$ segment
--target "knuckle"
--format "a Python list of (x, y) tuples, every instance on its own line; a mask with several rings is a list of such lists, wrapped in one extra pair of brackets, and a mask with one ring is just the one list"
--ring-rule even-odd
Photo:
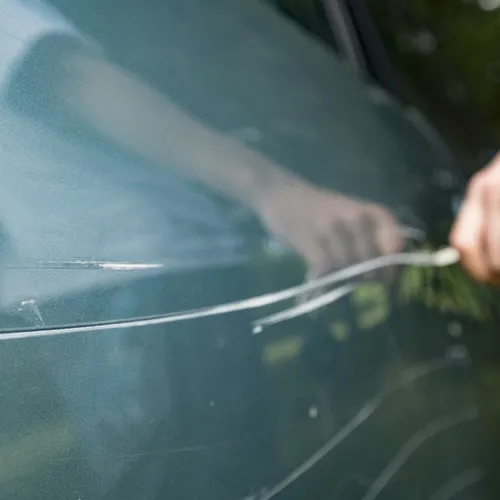
[(484, 171), (476, 174), (470, 179), (467, 190), (467, 194), (472, 196), (476, 196), (481, 193), (484, 188), (486, 184), (486, 177)]
[(368, 221), (373, 224), (377, 224), (381, 222), (385, 217), (383, 209), (376, 205), (372, 205), (370, 204), (363, 207), (358, 216), (358, 219)]

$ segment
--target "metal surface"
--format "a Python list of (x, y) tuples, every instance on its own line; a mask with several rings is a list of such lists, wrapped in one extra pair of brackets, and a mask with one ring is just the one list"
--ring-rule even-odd
[[(469, 282), (457, 266), (440, 268), (405, 265), (389, 279), (340, 271), (352, 293), (329, 300), (310, 297), (282, 321), (269, 321), (284, 311), (269, 302), (254, 310), (244, 307), (224, 313), (164, 324), (135, 320), (203, 310), (256, 297), (313, 289), (304, 281), (304, 260), (272, 237), (260, 220), (180, 173), (146, 160), (87, 126), (80, 128), (63, 116), (46, 86), (46, 63), (53, 49), (61, 59), (75, 52), (73, 34), (88, 35), (113, 64), (134, 73), (201, 123), (260, 152), (315, 185), (387, 207), (426, 240), (407, 244), (410, 250), (427, 251), (443, 247), (463, 183), (450, 153), (404, 110), (360, 80), (332, 51), (265, 2), (213, 0), (153, 1), (74, 0), (32, 1), (3, 0), (0, 4), (0, 173), (0, 216), (4, 229), (0, 270), (0, 498), (27, 500), (160, 500), (281, 500), (486, 499), (487, 464), (481, 456), (476, 356), (495, 328), (489, 312), (490, 292)], [(22, 12), (34, 20), (42, 13), (65, 20), (50, 43), (24, 36)], [(39, 50), (30, 79), (11, 77), (23, 64), (7, 67), (9, 44), (20, 42), (22, 61), (32, 62), (30, 50)], [(154, 268), (112, 271), (102, 263), (166, 263)], [(139, 109), (130, 119), (138, 131), (148, 126), (149, 114)], [(181, 149), (196, 151), (199, 143), (186, 136)], [(101, 325), (91, 336), (77, 328)], [(68, 335), (45, 335), (53, 329), (69, 329)], [(19, 331), (29, 331), (29, 338), (15, 338)], [(258, 336), (253, 329), (268, 320)]]

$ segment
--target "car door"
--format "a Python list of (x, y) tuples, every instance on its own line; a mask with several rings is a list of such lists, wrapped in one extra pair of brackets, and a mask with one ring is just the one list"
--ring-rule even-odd
[[(213, 499), (328, 498), (451, 498), (464, 492), (481, 499), (485, 472), (477, 449), (478, 417), (471, 363), (472, 333), (479, 329), (485, 339), (491, 327), (488, 291), (471, 284), (458, 268), (402, 267), (392, 279), (354, 279), (319, 306), (300, 310), (293, 289), (288, 301), (266, 300), (304, 281), (304, 262), (267, 230), (253, 212), (169, 170), (163, 170), (90, 130), (71, 126), (46, 106), (46, 85), (35, 85), (46, 67), (35, 65), (34, 79), (15, 78), (1, 110), (4, 177), (11, 182), (2, 198), (5, 250), (2, 285), (2, 420), (0, 490), (4, 498), (40, 498)], [(203, 123), (259, 152), (316, 186), (387, 207), (399, 219), (408, 250), (430, 250), (443, 246), (464, 185), (457, 159), (436, 131), (427, 126), (418, 109), (401, 106), (395, 98), (355, 72), (334, 48), (339, 33), (325, 33), (326, 12), (318, 8), (322, 28), (319, 35), (301, 13), (278, 2), (177, 1), (159, 2), (54, 2), (42, 5), (73, 31), (90, 36), (114, 63), (135, 74)], [(4, 47), (24, 38), (14, 29), (40, 9), (41, 2), (22, 2), (24, 8), (2, 26)], [(68, 38), (52, 38), (35, 53), (40, 62), (54, 45), (61, 57), (74, 47)], [(139, 127), (149, 119), (146, 111), (133, 116)], [(263, 306), (245, 300), (265, 297)], [(198, 147), (186, 136), (185, 149)]]
[[(483, 166), (491, 159), (498, 147), (495, 95), (496, 40), (497, 32), (494, 28), (498, 20), (498, 6), (496, 2), (446, 2), (440, 6), (424, 2), (357, 2), (352, 2), (354, 17), (364, 44), (371, 48), (372, 77), (398, 91), (402, 101), (419, 104), (428, 117), (466, 161), (464, 170), (468, 176)], [(498, 491), (495, 471), (497, 443), (496, 430), (497, 414), (490, 402), (494, 399), (495, 376), (498, 352), (495, 336), (476, 345), (475, 362), (478, 372), (476, 381), (484, 422), (489, 424), (482, 426), (482, 447), (491, 469), (489, 487), (494, 497)]]

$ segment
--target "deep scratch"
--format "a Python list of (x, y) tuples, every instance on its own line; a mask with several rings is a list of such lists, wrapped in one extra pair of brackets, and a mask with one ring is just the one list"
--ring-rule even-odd
[(254, 327), (253, 332), (256, 334), (261, 332), (264, 326), (268, 326), (289, 320), (314, 311), (325, 306), (333, 303), (355, 290), (356, 286), (354, 285), (347, 285), (335, 289), (303, 303), (275, 314), (262, 318), (254, 322)]
[(138, 318), (131, 320), (124, 320), (67, 326), (53, 327), (45, 329), (29, 329), (17, 331), (12, 331), (0, 334), (0, 341), (14, 340), (81, 333), (94, 333), (119, 329), (145, 327), (221, 315), (240, 311), (260, 308), (300, 296), (305, 293), (329, 286), (384, 267), (402, 265), (425, 266), (446, 266), (454, 264), (458, 258), (456, 253), (449, 247), (436, 252), (427, 252), (403, 253), (383, 256), (363, 262), (329, 274), (323, 277), (292, 287), (276, 292), (262, 295), (238, 301), (176, 313)]
[(456, 361), (440, 358), (425, 364), (419, 365), (403, 374), (400, 381), (379, 392), (375, 397), (365, 404), (357, 414), (328, 441), (304, 462), (294, 470), (284, 479), (258, 498), (258, 500), (269, 500), (274, 497), (288, 487), (306, 473), (346, 439), (366, 421), (371, 417), (387, 398), (397, 391), (413, 383), (419, 379), (440, 371), (456, 366)]
[(56, 261), (48, 260), (28, 261), (21, 264), (6, 264), (1, 267), (6, 269), (19, 270), (96, 270), (119, 271), (141, 271), (157, 269), (161, 269), (167, 266), (163, 263), (157, 263), (117, 261), (86, 260), (82, 259), (72, 259), (70, 260), (64, 260)]
[(363, 496), (362, 500), (375, 500), (378, 496), (407, 461), (425, 442), (437, 435), (455, 426), (466, 423), (478, 418), (478, 412), (476, 408), (470, 407), (458, 412), (450, 414), (438, 420), (433, 421), (415, 433), (412, 437), (398, 452), (374, 482), (368, 492)]

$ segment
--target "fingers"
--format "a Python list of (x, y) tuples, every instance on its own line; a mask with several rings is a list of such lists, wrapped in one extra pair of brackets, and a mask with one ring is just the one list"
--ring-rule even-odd
[[(322, 231), (320, 236), (316, 235), (316, 245), (315, 258), (308, 258), (309, 268), (308, 278), (317, 277), (337, 269), (351, 265), (355, 263), (368, 260), (384, 254), (394, 253), (402, 247), (402, 239), (395, 219), (385, 210), (377, 206), (361, 203), (353, 203), (345, 207), (345, 211), (341, 212), (338, 208), (330, 215), (331, 224), (329, 230)], [(389, 278), (392, 274), (389, 272), (380, 273), (380, 277)], [(375, 274), (366, 277), (373, 279)]]
[(328, 230), (321, 236), (317, 237), (317, 242), (321, 249), (321, 260), (314, 267), (309, 274), (316, 277), (361, 261), (370, 259), (376, 255), (376, 248), (369, 236), (373, 233), (375, 227), (374, 222), (364, 213), (362, 219), (358, 217), (354, 219), (350, 213), (348, 217), (342, 217), (337, 214)]
[(323, 266), (327, 271), (331, 271), (334, 268), (339, 268), (349, 264), (351, 257), (352, 247), (351, 236), (347, 227), (342, 221), (336, 221), (333, 225), (328, 228), (323, 238), (324, 261)]
[(357, 242), (356, 239), (356, 235), (353, 227), (346, 221), (342, 219), (332, 225), (332, 242), (335, 244), (336, 248), (342, 248), (342, 252), (344, 257), (342, 264), (344, 266), (348, 265), (357, 260), (357, 255), (359, 251), (356, 247)]
[(494, 284), (500, 282), (500, 191), (499, 193), (500, 185), (497, 189), (485, 189), (485, 216), (484, 243), (488, 269), (488, 274), (487, 279)]
[(374, 207), (371, 211), (376, 222), (375, 243), (380, 255), (388, 255), (402, 251), (404, 245), (405, 239), (399, 228), (399, 224), (395, 217), (386, 210), (380, 207)]
[(309, 265), (308, 278), (311, 279), (317, 278), (334, 270), (345, 267), (356, 261), (356, 252), (352, 225), (337, 213), (322, 214), (324, 218), (314, 231), (314, 236), (310, 242), (310, 256), (307, 260)]
[[(369, 213), (363, 213), (360, 217), (358, 226), (354, 228), (355, 236), (357, 261), (361, 262), (376, 257), (379, 252), (377, 244), (377, 228), (378, 224), (376, 219)], [(373, 279), (377, 277), (383, 277), (387, 273), (379, 272), (378, 273), (372, 272), (365, 276), (369, 279)]]
[[(486, 194), (487, 183), (483, 177), (485, 176), (480, 174), (474, 177), (471, 181), (468, 188), (465, 200), (459, 215), (452, 230), (450, 241), (451, 245), (458, 249), (461, 255), (461, 262), (472, 276), (481, 281), (487, 281), (491, 273), (490, 268), (489, 258), (486, 252), (488, 243), (486, 236)], [(488, 238), (488, 240), (493, 242), (492, 238)]]
[[(404, 237), (400, 231), (397, 220), (384, 208), (377, 206), (370, 206), (369, 212), (373, 225), (372, 234), (369, 236), (372, 242), (373, 252), (373, 256), (390, 255), (402, 250), (404, 243)], [(395, 277), (396, 273), (394, 268), (382, 269), (380, 275), (387, 280), (391, 280)]]
[(373, 217), (371, 213), (365, 212), (360, 215), (359, 220), (353, 229), (357, 260), (367, 260), (374, 257), (378, 254), (377, 235), (377, 231), (378, 223), (375, 217)]
[(334, 224), (332, 233), (336, 235), (336, 245), (342, 247), (347, 255), (347, 264), (368, 260), (383, 254), (393, 253), (398, 250), (400, 243), (400, 237), (395, 219), (385, 210), (379, 207), (360, 203), (352, 213), (346, 215)]

